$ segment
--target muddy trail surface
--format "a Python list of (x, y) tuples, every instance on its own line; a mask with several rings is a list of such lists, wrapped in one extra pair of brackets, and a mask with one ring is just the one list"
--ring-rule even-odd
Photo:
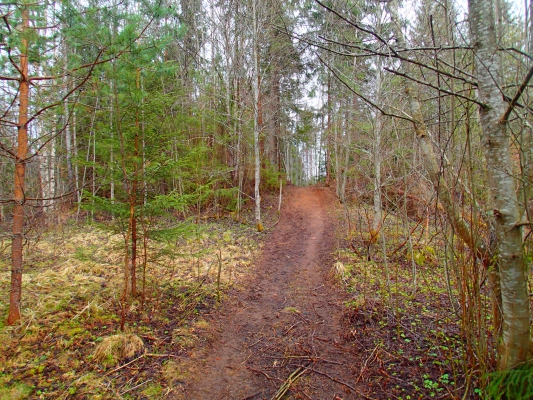
[(217, 333), (208, 345), (192, 354), (188, 374), (191, 381), (184, 388), (183, 399), (228, 399), (249, 400), (287, 398), (327, 399), (352, 399), (365, 397), (357, 387), (357, 375), (349, 344), (345, 339), (346, 331), (342, 323), (344, 294), (331, 280), (332, 254), (335, 242), (333, 219), (330, 213), (337, 201), (328, 189), (319, 187), (305, 188), (289, 187), (279, 222), (269, 235), (261, 257), (256, 263), (252, 276), (241, 289), (236, 291), (211, 321)]

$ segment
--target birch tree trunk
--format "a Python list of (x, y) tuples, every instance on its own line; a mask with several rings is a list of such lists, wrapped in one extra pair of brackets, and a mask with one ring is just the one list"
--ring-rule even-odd
[[(377, 112), (374, 124), (373, 156), (374, 178), (374, 193), (373, 198), (374, 214), (371, 233), (372, 237), (371, 238), (372, 241), (377, 241), (383, 217), (382, 214), (381, 186), (381, 164), (382, 160), (381, 155), (381, 145), (382, 115)], [(376, 104), (380, 104), (381, 100), (382, 84), (382, 62), (381, 57), (377, 57), (376, 60), (376, 99), (375, 97)]]
[(39, 170), (41, 186), (42, 204), (45, 213), (49, 213), (53, 209), (55, 193), (55, 138), (52, 138), (49, 143), (45, 144), (39, 156)]
[[(445, 211), (446, 216), (456, 234), (471, 250), (477, 258), (481, 260), (484, 266), (488, 271), (491, 293), (491, 300), (493, 304), (493, 318), (495, 331), (499, 332), (499, 321), (506, 317), (501, 315), (504, 311), (501, 305), (500, 284), (498, 273), (498, 264), (502, 259), (494, 259), (492, 250), (478, 236), (473, 234), (470, 224), (460, 215), (455, 207), (450, 188), (443, 177), (444, 173), (439, 168), (429, 136), (429, 132), (423, 118), (419, 101), (411, 81), (405, 80), (405, 87), (406, 98), (409, 103), (412, 121), (422, 154), (424, 166), (434, 187), (440, 203)], [(407, 48), (406, 41), (399, 24), (398, 7), (396, 0), (388, 5), (392, 21), (392, 29), (398, 41), (399, 48)]]
[(486, 105), (478, 110), (482, 128), (489, 184), (489, 199), (494, 219), (495, 229), (498, 242), (498, 255), (501, 289), (502, 313), (503, 320), (501, 342), (499, 348), (499, 369), (513, 368), (527, 361), (530, 344), (530, 323), (529, 300), (527, 286), (527, 275), (523, 255), (522, 231), (519, 224), (521, 213), (517, 197), (516, 184), (513, 177), (513, 165), (510, 148), (510, 140), (507, 128), (506, 105), (503, 100), (498, 79), (500, 70), (496, 32), (496, 24), (492, 0), (469, 0), (470, 25), (474, 48), (475, 69), (478, 81), (479, 98)]
[[(70, 117), (70, 113), (68, 105), (68, 100), (65, 99), (63, 106), (63, 115), (64, 135), (66, 155), (67, 173), (67, 191), (71, 191), (73, 187), (74, 176), (72, 160), (73, 153), (72, 148), (72, 135), (70, 123), (69, 121)], [(65, 86), (65, 92), (69, 91), (68, 77)]]
[(258, 42), (259, 31), (258, 28), (258, 21), (257, 0), (252, 0), (253, 26), (253, 85), (254, 107), (254, 122), (253, 126), (254, 134), (254, 148), (255, 170), (255, 184), (254, 188), (255, 200), (255, 213), (256, 227), (259, 232), (263, 231), (263, 225), (261, 221), (261, 211), (260, 207), (261, 203), (260, 190), (260, 174), (261, 170), (260, 147), (260, 136), (261, 128), (259, 119), (260, 95), (260, 80), (259, 65)]
[[(480, 121), (483, 131), (485, 147), (485, 155), (489, 181), (490, 199), (495, 221), (495, 231), (498, 242), (497, 263), (500, 269), (501, 293), (502, 335), (499, 350), (499, 369), (509, 369), (521, 364), (527, 360), (530, 344), (529, 303), (526, 274), (523, 256), (521, 229), (519, 225), (520, 215), (516, 193), (516, 187), (512, 174), (513, 170), (506, 118), (504, 118), (505, 106), (498, 84), (499, 63), (494, 14), (492, 0), (469, 0), (469, 8), (472, 36), (474, 44), (476, 74), (480, 99), (485, 106), (480, 108)], [(406, 81), (405, 86), (413, 123), (424, 159), (424, 164), (450, 222), (458, 235), (487, 266), (490, 256), (483, 244), (475, 240), (466, 221), (455, 211), (450, 191), (440, 172), (420, 109), (420, 104), (411, 82)], [(401, 48), (406, 48), (406, 41), (398, 23), (398, 3), (394, 1), (389, 4), (392, 21), (392, 28)]]

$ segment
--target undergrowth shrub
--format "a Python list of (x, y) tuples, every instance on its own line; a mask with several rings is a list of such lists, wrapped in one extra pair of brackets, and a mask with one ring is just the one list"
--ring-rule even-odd
[(528, 363), (515, 369), (495, 372), (489, 375), (489, 382), (486, 388), (486, 398), (492, 400), (525, 400), (533, 398), (533, 363)]

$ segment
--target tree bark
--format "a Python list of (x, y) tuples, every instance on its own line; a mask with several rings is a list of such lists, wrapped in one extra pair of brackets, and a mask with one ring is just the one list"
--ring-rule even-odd
[(516, 192), (516, 186), (513, 176), (513, 165), (510, 148), (510, 139), (507, 130), (508, 121), (502, 118), (507, 107), (502, 98), (498, 79), (500, 70), (494, 8), (491, 0), (469, 0), (469, 11), (474, 51), (475, 68), (478, 81), (478, 88), (480, 99), (487, 106), (479, 108), (479, 115), (484, 138), (484, 144), (489, 184), (489, 198), (495, 221), (495, 230), (498, 242), (498, 259), (500, 276), (503, 320), (501, 342), (499, 348), (499, 369), (513, 368), (527, 361), (530, 344), (530, 319), (526, 269), (523, 256), (522, 230), (518, 223), (521, 215)]
[(261, 221), (261, 211), (260, 207), (261, 203), (260, 190), (261, 169), (260, 146), (260, 134), (261, 130), (260, 117), (260, 84), (258, 44), (258, 38), (259, 34), (258, 27), (257, 0), (253, 0), (252, 4), (253, 22), (253, 76), (254, 113), (254, 148), (255, 170), (255, 184), (254, 188), (255, 202), (255, 215), (256, 227), (259, 232), (263, 231), (263, 225)]
[[(381, 186), (381, 169), (382, 155), (381, 157), (382, 120), (383, 116), (378, 112), (376, 115), (373, 132), (374, 131), (373, 149), (374, 185), (373, 203), (374, 209), (374, 214), (371, 233), (373, 241), (377, 241), (383, 218), (382, 213)], [(376, 89), (376, 96), (375, 100), (376, 104), (380, 104), (381, 100), (382, 86), (382, 61), (380, 57), (376, 57), (376, 81), (375, 85)], [(381, 19), (381, 11), (379, 16)]]
[(28, 131), (27, 127), (28, 121), (29, 97), (28, 54), (28, 41), (26, 32), (29, 28), (29, 13), (26, 5), (22, 10), (22, 24), (20, 65), (19, 96), (19, 106), (17, 148), (15, 163), (14, 186), (14, 203), (12, 232), (13, 236), (12, 241), (12, 261), (10, 303), (7, 324), (12, 325), (20, 319), (21, 292), (22, 288), (23, 256), (23, 240), (24, 218), (26, 161), (28, 150)]
[(331, 113), (331, 75), (328, 70), (327, 85), (327, 123), (325, 133), (325, 150), (326, 176), (325, 185), (328, 186), (330, 185), (331, 177), (331, 157), (330, 150), (331, 118), (332, 120)]

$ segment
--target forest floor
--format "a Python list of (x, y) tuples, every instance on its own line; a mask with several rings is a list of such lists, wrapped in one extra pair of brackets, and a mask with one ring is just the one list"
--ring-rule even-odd
[[(225, 306), (209, 320), (211, 338), (193, 352), (185, 364), (189, 374), (180, 399), (233, 399), (237, 400), (282, 399), (393, 399), (460, 398), (466, 388), (463, 370), (464, 355), (458, 320), (451, 311), (442, 266), (438, 266), (433, 243), (416, 230), (414, 253), (420, 265), (408, 262), (405, 254), (403, 233), (387, 231), (388, 236), (400, 235), (387, 245), (394, 248), (389, 259), (384, 261), (380, 254), (380, 245), (365, 239), (364, 223), (354, 215), (365, 215), (363, 208), (343, 209), (330, 188), (318, 187), (305, 188), (289, 187), (279, 223), (266, 241), (262, 253), (247, 281), (240, 289), (233, 292)], [(341, 221), (352, 220), (348, 225), (348, 235), (344, 232)], [(414, 264), (418, 281), (412, 291)], [(473, 381), (470, 393), (476, 393)], [(393, 223), (401, 222), (389, 216)]]
[(332, 256), (335, 245), (335, 232), (331, 212), (336, 201), (330, 190), (318, 187), (308, 188), (291, 187), (279, 222), (264, 245), (262, 255), (255, 265), (255, 272), (241, 289), (235, 292), (228, 303), (213, 320), (217, 332), (215, 341), (193, 353), (188, 369), (193, 379), (186, 385), (183, 399), (279, 399), (287, 392), (298, 398), (329, 399), (358, 397), (359, 390), (355, 381), (353, 360), (342, 321), (344, 302), (347, 296), (338, 285), (334, 285), (326, 276), (331, 272)]
[[(192, 224), (169, 215), (161, 239), (150, 240), (145, 295), (132, 298), (126, 309), (126, 333), (119, 330), (124, 251), (122, 234), (109, 230), (113, 220), (97, 226), (75, 222), (39, 232), (26, 248), (26, 267), (23, 284), (24, 307), (21, 323), (12, 327), (3, 326), (7, 312), (6, 297), (0, 298), (0, 399), (249, 399), (390, 399), (461, 398), (464, 392), (477, 393), (475, 376), (465, 381), (464, 368), (466, 360), (459, 319), (450, 302), (453, 277), (447, 277), (441, 261), (443, 244), (419, 221), (388, 215), (384, 246), (369, 239), (370, 210), (364, 203), (342, 208), (329, 187), (286, 187), (280, 217), (276, 216), (277, 196), (264, 196), (265, 234), (255, 232), (251, 207), (238, 222), (231, 218), (201, 218)], [(9, 293), (9, 243), (0, 242), (0, 292)], [(406, 251), (407, 237), (412, 236), (411, 256)], [(126, 349), (112, 340), (126, 340)], [(97, 353), (107, 343), (109, 353)]]

